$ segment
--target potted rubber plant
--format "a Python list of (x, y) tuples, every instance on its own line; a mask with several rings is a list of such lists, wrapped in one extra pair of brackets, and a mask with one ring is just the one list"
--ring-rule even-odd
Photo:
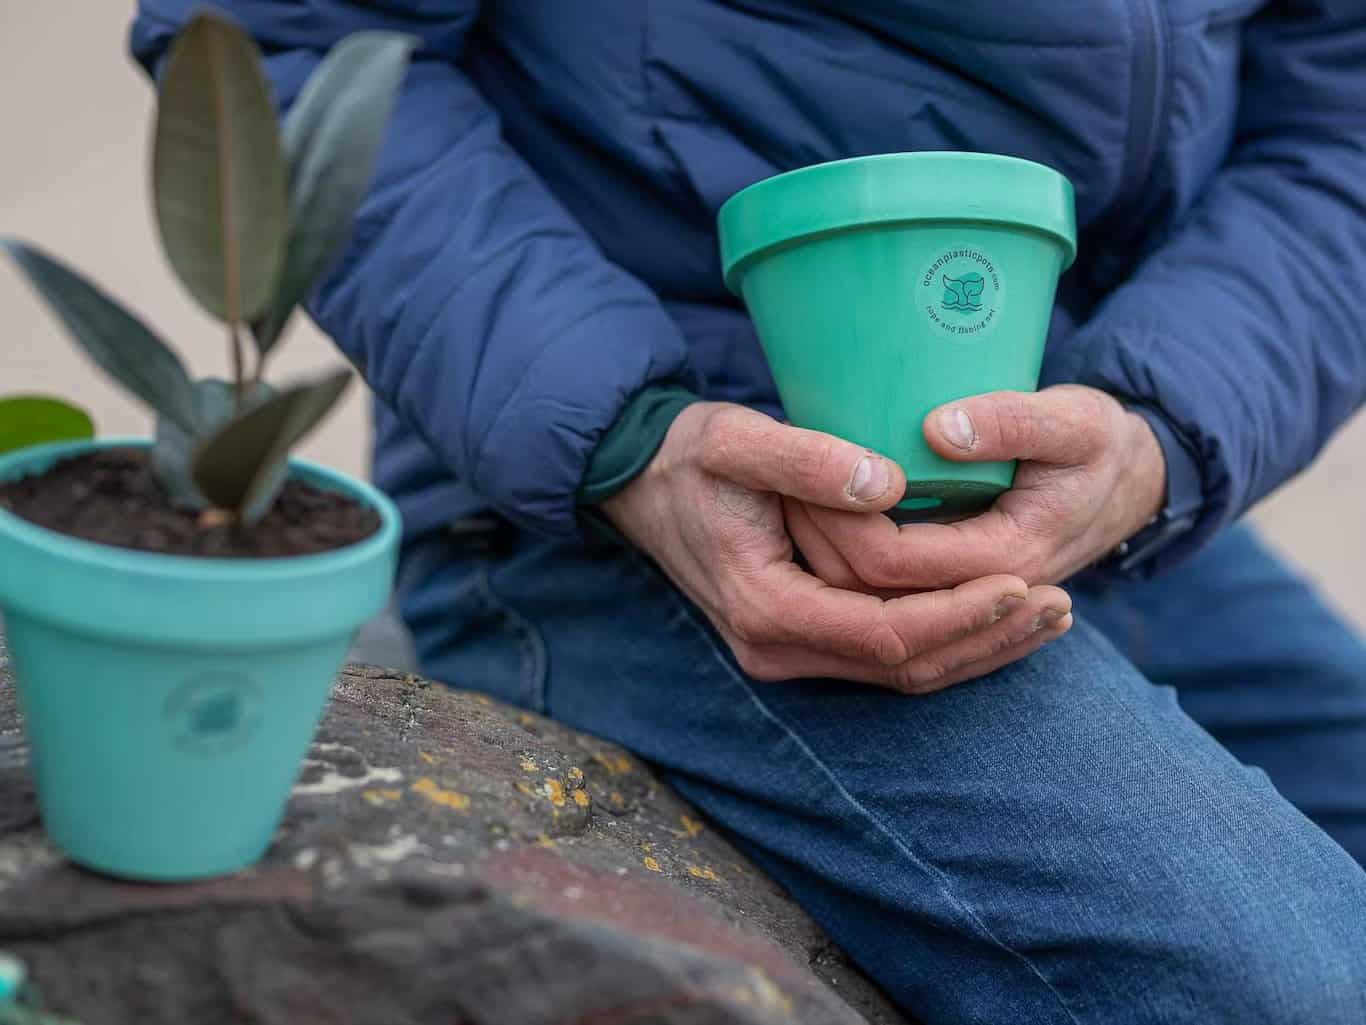
[[(154, 881), (193, 878), (232, 872), (256, 860), (270, 843), (354, 629), (384, 605), (392, 584), (399, 526), (394, 506), (369, 485), (288, 455), (339, 399), (352, 376), (349, 367), (276, 387), (262, 377), (295, 308), (344, 244), (413, 46), (408, 36), (363, 32), (344, 39), (321, 61), (281, 126), (254, 42), (226, 18), (207, 10), (191, 18), (172, 44), (160, 78), (152, 157), (152, 195), (167, 262), (194, 299), (222, 324), (232, 370), (228, 379), (191, 379), (178, 355), (145, 323), (80, 274), (26, 241), (0, 242), (92, 361), (156, 413), (154, 438), (70, 441), (18, 448), (0, 459), (0, 597), (43, 821), (52, 840), (76, 862), (111, 874)], [(24, 437), (23, 410), (9, 407), (11, 437)], [(28, 410), (61, 420), (50, 404)]]

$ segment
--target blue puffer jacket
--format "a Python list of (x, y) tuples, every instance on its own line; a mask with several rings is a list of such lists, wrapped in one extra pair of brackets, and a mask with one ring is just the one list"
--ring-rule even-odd
[[(487, 508), (528, 529), (568, 536), (575, 531), (574, 494), (595, 444), (630, 397), (649, 382), (686, 381), (707, 396), (777, 409), (773, 387), (747, 317), (721, 284), (713, 217), (731, 193), (765, 176), (819, 161), (879, 151), (965, 149), (1008, 153), (1058, 167), (1076, 185), (1081, 255), (1061, 286), (1044, 378), (1090, 384), (1152, 406), (1172, 429), (1173, 480), (1194, 480), (1200, 514), (1188, 550), (1303, 467), (1366, 394), (1366, 6), (1359, 0), (1013, 0), (809, 0), (236, 0), (222, 4), (262, 43), (279, 96), (287, 105), (325, 50), (348, 32), (382, 26), (423, 38), (351, 246), (309, 307), (320, 324), (364, 368), (379, 400), (375, 479), (398, 498), (412, 535)], [(134, 53), (151, 69), (197, 0), (142, 0), (132, 37)]]

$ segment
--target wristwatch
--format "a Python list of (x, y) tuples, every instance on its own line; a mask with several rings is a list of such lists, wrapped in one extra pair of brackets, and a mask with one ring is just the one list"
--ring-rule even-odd
[(1195, 526), (1202, 503), (1201, 475), (1196, 461), (1163, 415), (1147, 406), (1121, 399), (1126, 409), (1143, 417), (1155, 434), (1164, 456), (1167, 484), (1164, 505), (1152, 520), (1131, 537), (1123, 541), (1100, 562), (1102, 567), (1123, 576), (1142, 577), (1152, 571), (1161, 555), (1183, 539)]

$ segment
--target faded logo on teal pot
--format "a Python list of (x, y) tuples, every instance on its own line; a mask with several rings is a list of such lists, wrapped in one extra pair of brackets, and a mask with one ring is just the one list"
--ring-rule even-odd
[(979, 247), (964, 245), (943, 250), (924, 269), (916, 283), (918, 307), (935, 331), (959, 340), (970, 340), (987, 334), (999, 323), (1003, 291), (999, 268), (991, 256)]

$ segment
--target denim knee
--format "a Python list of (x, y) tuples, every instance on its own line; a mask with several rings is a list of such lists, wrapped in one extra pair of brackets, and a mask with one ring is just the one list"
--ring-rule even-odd
[[(1190, 908), (1191, 931), (1165, 959), (1187, 961), (1190, 984), (1200, 995), (1183, 993), (1180, 985), (1171, 995), (1171, 1006), (1154, 1021), (1221, 1021), (1275, 1025), (1360, 1025), (1366, 1021), (1366, 950), (1355, 897), (1332, 901), (1332, 880), (1324, 879), (1323, 889), (1308, 898), (1268, 886), (1262, 901), (1240, 908)], [(1188, 998), (1194, 1006), (1183, 1006)]]

